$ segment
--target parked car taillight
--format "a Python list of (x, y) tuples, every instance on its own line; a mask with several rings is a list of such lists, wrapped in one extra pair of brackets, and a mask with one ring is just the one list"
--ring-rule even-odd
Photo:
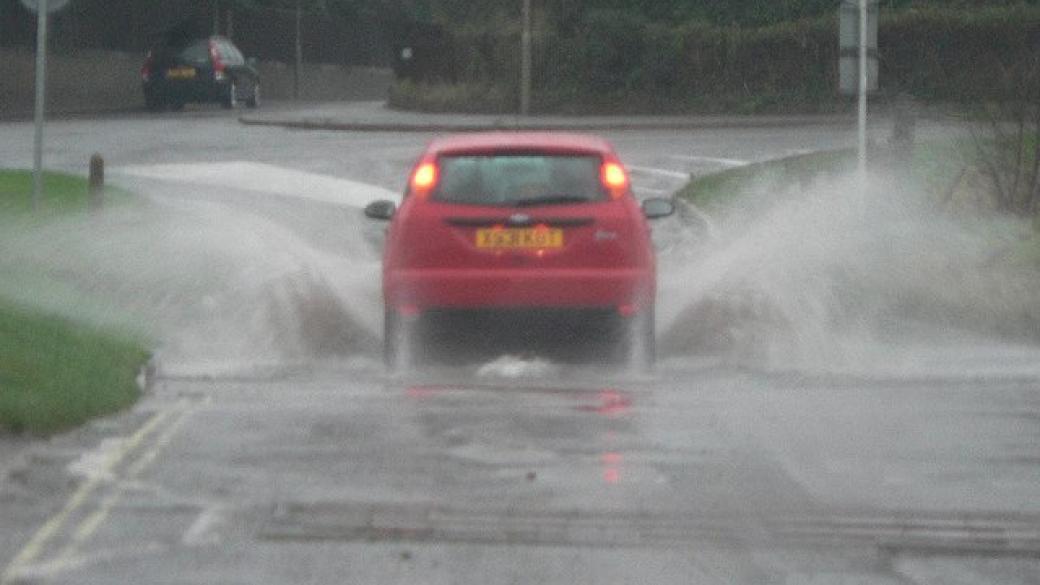
[(154, 65), (154, 57), (153, 52), (149, 51), (140, 72), (141, 77), (144, 82), (148, 82), (152, 75), (152, 69)]
[(224, 79), (226, 67), (222, 60), (217, 46), (215, 42), (210, 41), (209, 46), (209, 53), (213, 66), (214, 74), (214, 78), (219, 81)]

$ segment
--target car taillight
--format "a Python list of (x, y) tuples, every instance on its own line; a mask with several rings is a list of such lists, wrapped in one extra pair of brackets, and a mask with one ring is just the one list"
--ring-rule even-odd
[(622, 166), (615, 162), (604, 162), (601, 168), (601, 181), (612, 199), (619, 199), (627, 192), (629, 184), (628, 175)]
[(435, 163), (429, 162), (425, 162), (417, 166), (413, 172), (410, 182), (410, 186), (413, 193), (421, 198), (425, 199), (430, 193), (436, 185), (438, 178), (438, 169)]
[(220, 56), (219, 51), (215, 42), (210, 41), (209, 46), (209, 53), (213, 66), (214, 74), (214, 78), (219, 81), (224, 79), (226, 66), (223, 62)]
[(146, 59), (140, 71), (141, 78), (145, 82), (149, 81), (152, 75), (152, 70), (154, 63), (154, 55), (150, 50), (147, 55)]

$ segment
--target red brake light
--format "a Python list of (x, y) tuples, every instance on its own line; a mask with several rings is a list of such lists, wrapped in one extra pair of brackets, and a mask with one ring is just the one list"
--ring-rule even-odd
[(618, 199), (627, 191), (629, 179), (626, 172), (620, 164), (613, 162), (605, 162), (601, 168), (601, 180), (603, 184), (608, 190), (612, 199)]
[(436, 183), (438, 178), (438, 171), (437, 166), (433, 163), (427, 162), (419, 165), (414, 171), (410, 182), (413, 192), (424, 198), (430, 192)]
[(141, 76), (143, 81), (149, 81), (152, 73), (152, 69), (154, 62), (154, 56), (152, 51), (149, 51), (146, 57), (146, 59), (140, 71)]
[(221, 58), (216, 42), (211, 40), (209, 43), (209, 53), (213, 64), (214, 72), (219, 80), (223, 75), (226, 67)]

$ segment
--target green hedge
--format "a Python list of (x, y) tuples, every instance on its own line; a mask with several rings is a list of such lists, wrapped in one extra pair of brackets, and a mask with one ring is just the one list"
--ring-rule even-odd
[[(757, 28), (719, 27), (696, 22), (674, 25), (646, 22), (624, 11), (601, 11), (590, 14), (579, 28), (566, 35), (553, 31), (536, 34), (534, 57), (534, 105), (541, 111), (635, 110), (652, 112), (687, 111), (817, 111), (840, 109), (843, 100), (837, 93), (838, 62), (837, 15)], [(882, 94), (889, 95), (905, 92), (927, 101), (968, 101), (1016, 89), (1014, 68), (1035, 60), (1040, 52), (1040, 6), (1019, 5), (975, 8), (921, 8), (881, 14), (879, 37)], [(515, 29), (492, 34), (451, 33), (439, 50), (440, 70), (452, 73), (415, 80), (410, 91), (398, 91), (398, 99), (408, 93), (411, 107), (420, 107), (429, 87), (449, 85), (494, 88), (496, 99), (517, 94), (519, 34)], [(507, 98), (508, 106), (515, 108), (515, 98)], [(444, 95), (443, 87), (433, 93)]]

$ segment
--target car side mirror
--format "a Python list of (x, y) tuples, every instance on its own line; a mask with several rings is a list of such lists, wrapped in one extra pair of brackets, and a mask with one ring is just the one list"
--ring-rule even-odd
[(645, 217), (649, 219), (656, 219), (671, 216), (675, 211), (675, 204), (672, 199), (660, 198), (650, 198), (642, 201), (642, 207)]
[(396, 203), (386, 200), (379, 200), (369, 203), (364, 209), (364, 215), (369, 218), (380, 220), (390, 220), (393, 216), (396, 210)]

